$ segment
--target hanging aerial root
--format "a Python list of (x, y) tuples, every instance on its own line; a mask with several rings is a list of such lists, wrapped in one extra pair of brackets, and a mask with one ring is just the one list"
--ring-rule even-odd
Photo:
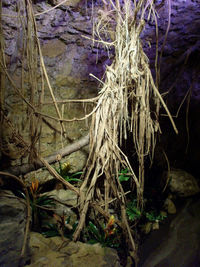
[[(149, 61), (143, 50), (140, 39), (140, 35), (145, 25), (144, 16), (150, 6), (149, 13), (153, 8), (153, 1), (135, 1), (125, 0), (123, 4), (118, 0), (114, 2), (109, 0), (102, 10), (98, 12), (99, 17), (94, 22), (93, 36), (92, 40), (104, 45), (109, 48), (108, 34), (111, 38), (110, 46), (113, 46), (115, 50), (115, 57), (111, 66), (107, 66), (105, 74), (105, 79), (102, 83), (102, 88), (99, 93), (98, 108), (93, 115), (90, 131), (90, 152), (83, 176), (84, 181), (80, 189), (81, 198), (80, 215), (80, 220), (74, 235), (74, 240), (78, 239), (84, 226), (88, 210), (95, 195), (96, 201), (102, 201), (103, 197), (105, 211), (109, 211), (110, 199), (116, 197), (121, 207), (121, 212), (122, 228), (126, 231), (131, 244), (131, 249), (136, 252), (136, 247), (126, 216), (125, 206), (126, 204), (126, 198), (118, 178), (118, 174), (121, 168), (127, 168), (131, 175), (133, 182), (136, 186), (138, 203), (142, 205), (144, 185), (144, 158), (148, 155), (153, 157), (155, 142), (155, 134), (159, 129), (159, 124), (157, 120), (152, 118), (152, 113), (156, 114), (155, 118), (158, 118), (158, 112), (161, 101), (170, 118), (175, 130), (176, 129), (170, 114), (154, 83), (149, 66)], [(126, 139), (131, 131), (135, 150), (138, 158), (138, 177), (134, 174), (134, 169), (129, 162), (128, 157), (124, 154), (120, 148), (123, 140)], [(102, 191), (102, 187), (98, 189), (100, 180), (104, 187), (104, 195), (100, 194), (98, 200), (96, 192)], [(151, 109), (150, 101), (154, 103), (154, 110)]]

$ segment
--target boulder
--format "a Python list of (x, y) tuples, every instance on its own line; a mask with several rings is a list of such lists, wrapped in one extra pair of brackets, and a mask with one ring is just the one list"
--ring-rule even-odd
[(76, 193), (75, 192), (71, 190), (59, 189), (60, 190), (54, 189), (56, 190), (53, 190), (49, 192), (42, 194), (44, 195), (51, 196), (51, 197), (68, 206), (77, 206), (78, 202), (78, 198)]
[(28, 258), (28, 249), (27, 247), (25, 255), (23, 259), (20, 256), (24, 240), (25, 228), (26, 223), (27, 211), (26, 204), (24, 200), (17, 197), (10, 191), (6, 190), (0, 190), (0, 266), (11, 267), (17, 267), (25, 262)]
[(165, 201), (164, 206), (168, 213), (171, 214), (175, 214), (176, 212), (176, 207), (173, 201), (169, 198), (168, 197)]
[(31, 255), (31, 264), (25, 267), (41, 267), (45, 266), (54, 267), (54, 266), (59, 267), (89, 267), (87, 266), (94, 267), (120, 267), (119, 259), (117, 253), (114, 249), (108, 248), (104, 248), (99, 244), (92, 245), (79, 242), (73, 242), (68, 239), (63, 240), (59, 237), (45, 238), (40, 233), (31, 232), (30, 239)]
[(177, 194), (178, 196), (183, 197), (188, 197), (197, 194), (200, 190), (199, 186), (196, 179), (190, 174), (183, 170), (178, 169), (174, 169), (164, 173), (164, 180), (166, 181), (168, 176), (169, 180), (169, 187), (171, 191), (172, 192)]

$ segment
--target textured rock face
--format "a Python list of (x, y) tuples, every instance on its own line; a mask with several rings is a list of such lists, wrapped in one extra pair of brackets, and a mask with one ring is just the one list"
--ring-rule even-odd
[(22, 199), (18, 199), (17, 197), (13, 195), (11, 191), (0, 191), (0, 266), (11, 267), (17, 267), (25, 262), (27, 255), (27, 250), (24, 259), (20, 259), (20, 256), (23, 244), (25, 231), (26, 219), (27, 214), (26, 203)]
[(25, 266), (36, 267), (48, 266), (67, 267), (79, 267), (77, 266), (86, 267), (90, 266), (93, 267), (99, 266), (100, 267), (120, 267), (119, 259), (116, 251), (110, 248), (103, 248), (98, 244), (93, 245), (85, 244), (78, 242), (74, 243), (69, 240), (67, 240), (63, 243), (60, 237), (45, 238), (41, 235), (37, 233), (32, 232), (30, 239), (31, 253), (32, 255), (31, 260), (31, 264)]
[[(68, 1), (63, 5), (43, 14), (36, 16), (38, 34), (47, 71), (57, 100), (63, 100), (75, 98), (88, 98), (97, 94), (97, 83), (89, 74), (91, 73), (101, 79), (107, 63), (111, 62), (106, 51), (96, 44), (93, 45), (91, 40), (84, 38), (85, 36), (90, 38), (92, 32), (91, 1)], [(191, 102), (189, 115), (193, 116), (190, 120), (193, 129), (190, 134), (190, 146), (188, 158), (191, 162), (198, 162), (200, 149), (195, 150), (196, 147), (200, 148), (199, 131), (199, 120), (195, 114), (200, 113), (199, 106), (200, 75), (199, 56), (199, 34), (200, 18), (199, 0), (175, 0), (165, 1), (154, 1), (158, 18), (158, 49), (162, 54), (160, 78), (160, 90), (165, 93), (169, 88), (171, 92), (164, 97), (173, 115), (177, 112), (179, 105), (188, 91)], [(3, 0), (3, 24), (5, 43), (6, 60), (11, 76), (20, 87), (19, 69), (21, 65), (20, 57), (21, 55), (23, 31), (20, 26), (16, 10), (16, 3), (20, 4), (20, 1), (12, 0)], [(28, 119), (21, 116), (27, 110), (8, 85), (5, 94), (9, 117), (13, 120), (23, 137), (29, 139), (26, 127)], [(148, 21), (142, 34), (143, 45), (149, 58), (153, 73), (156, 47), (156, 39), (154, 21)], [(44, 124), (42, 129), (41, 144), (42, 155), (46, 156), (61, 147), (61, 139), (56, 137), (55, 131)], [(167, 135), (166, 147), (177, 153), (181, 148), (176, 144), (181, 140), (181, 147), (187, 146), (188, 142), (185, 125), (178, 123), (179, 137)], [(83, 120), (67, 124), (67, 137), (73, 140), (85, 134), (88, 129)], [(13, 159), (19, 158), (21, 156), (17, 146), (11, 142), (8, 125), (6, 123), (3, 128), (8, 130), (3, 137), (7, 155)], [(84, 107), (80, 103), (66, 106), (63, 111), (64, 117), (68, 119), (75, 117), (79, 118), (84, 115)], [(51, 8), (61, 1), (34, 1), (34, 13), (38, 14)], [(41, 111), (52, 116), (57, 116), (47, 87), (45, 88), (46, 104)], [(73, 163), (74, 158), (81, 157), (86, 158), (84, 153), (77, 153), (70, 159)], [(99, 9), (98, 5), (102, 1), (94, 1), (94, 11)], [(170, 26), (165, 45), (165, 33), (168, 27), (168, 22)], [(54, 128), (59, 128), (58, 122), (51, 122)], [(168, 127), (164, 120), (163, 132)], [(70, 141), (63, 139), (64, 146)], [(194, 140), (198, 141), (197, 145)], [(91, 110), (91, 105), (88, 110)]]
[(200, 199), (194, 200), (187, 200), (183, 208), (176, 216), (171, 222), (169, 226), (165, 226), (157, 231), (158, 232), (153, 232), (143, 245), (141, 252), (141, 261), (138, 267), (162, 267), (166, 266), (187, 267), (196, 267), (200, 266), (200, 242), (199, 238), (200, 234)]
[[(90, 98), (97, 95), (97, 81), (89, 76), (90, 71), (99, 78), (103, 73), (103, 62), (107, 59), (106, 54), (103, 49), (97, 49), (97, 47), (92, 47), (92, 42), (81, 35), (91, 36), (92, 26), (91, 17), (86, 16), (86, 8), (76, 10), (75, 2), (71, 5), (63, 5), (45, 14), (36, 17), (36, 21), (38, 29), (38, 35), (40, 42), (46, 68), (55, 96), (56, 100), (60, 101), (68, 99), (81, 98)], [(22, 42), (24, 33), (17, 18), (16, 5), (22, 6), (22, 1), (9, 1), (3, 0), (3, 26), (5, 42), (5, 47), (6, 59), (10, 75), (17, 86), (20, 88), (20, 70), (22, 63), (21, 58)], [(52, 125), (49, 127), (48, 123), (44, 123), (42, 128), (41, 143), (40, 151), (44, 157), (72, 141), (86, 134), (88, 130), (88, 125), (84, 120), (68, 123), (66, 127), (67, 138), (61, 140), (56, 134), (55, 129), (59, 129), (60, 127), (58, 122), (46, 119)], [(26, 141), (30, 142), (29, 129), (29, 122), (30, 116), (27, 117), (26, 112), (27, 107), (21, 101), (7, 81), (6, 82), (7, 86), (5, 92), (5, 106), (8, 116), (14, 125)], [(2, 124), (5, 133), (1, 135), (2, 150), (4, 154), (13, 160), (20, 158), (22, 156), (20, 152), (21, 148), (13, 140), (12, 131), (5, 120)], [(92, 105), (83, 105), (79, 103), (71, 105), (66, 104), (65, 107), (59, 103), (59, 108), (65, 119), (81, 118), (92, 109)], [(69, 160), (72, 165), (79, 165), (77, 169), (82, 169), (88, 154), (83, 150), (70, 155)], [(57, 116), (48, 88), (45, 86), (45, 102), (50, 103), (43, 106), (42, 112), (55, 117)], [(45, 1), (35, 1), (38, 3), (34, 7), (35, 13), (50, 9), (52, 6)], [(82, 160), (76, 161), (77, 158)], [(12, 164), (16, 164), (15, 160)], [(26, 98), (29, 99), (29, 94)]]
[[(179, 135), (174, 133), (167, 117), (161, 116), (161, 129), (163, 133), (161, 137), (161, 141), (165, 151), (170, 161), (171, 167), (186, 169), (191, 172), (199, 176), (200, 141), (199, 136), (199, 117), (200, 109), (199, 100), (200, 78), (199, 51), (200, 47), (199, 38), (200, 17), (199, 2), (190, 0), (186, 1), (176, 0), (178, 1), (171, 1), (171, 12), (169, 33), (163, 51), (163, 55), (161, 63), (160, 88), (160, 92), (168, 92), (164, 98), (172, 114), (178, 129)], [(157, 10), (160, 17), (158, 20), (159, 32), (159, 51), (161, 51), (162, 44), (164, 40), (164, 33), (167, 29), (168, 17), (168, 1), (157, 1), (164, 3)], [(155, 57), (155, 42), (153, 42), (151, 48), (146, 46), (146, 51), (152, 61)], [(151, 36), (152, 40), (155, 40), (155, 36), (150, 27), (146, 27), (147, 35)], [(179, 108), (182, 102), (182, 105), (180, 111)], [(183, 104), (184, 97), (186, 98)], [(152, 69), (154, 68), (152, 64)]]
[(172, 192), (177, 194), (178, 196), (183, 197), (188, 197), (196, 194), (200, 192), (200, 189), (196, 180), (192, 175), (182, 170), (177, 170), (179, 169), (175, 170), (172, 170), (167, 173), (165, 173), (165, 180), (167, 180), (166, 177), (168, 177), (169, 181), (169, 187), (171, 191)]
[[(55, 202), (54, 213), (60, 216), (64, 216), (63, 215), (67, 218), (70, 218), (69, 223), (71, 225), (73, 225), (76, 221), (77, 223), (77, 215), (72, 209), (72, 207), (74, 207), (78, 205), (78, 198), (76, 193), (70, 190), (60, 189), (58, 190), (56, 189), (49, 192), (43, 194), (41, 195), (49, 196), (53, 199), (58, 200), (56, 201)], [(47, 220), (45, 219), (44, 221), (46, 222)]]

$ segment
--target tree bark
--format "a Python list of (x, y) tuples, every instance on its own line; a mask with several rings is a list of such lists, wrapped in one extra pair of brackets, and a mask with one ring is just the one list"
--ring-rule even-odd
[[(57, 151), (51, 155), (43, 159), (45, 159), (50, 165), (58, 160), (58, 157), (64, 157), (74, 152), (79, 150), (85, 146), (89, 144), (89, 134), (83, 137), (71, 144)], [(27, 174), (27, 173), (38, 169), (44, 167), (44, 165), (41, 161), (37, 159), (34, 163), (28, 164), (24, 164), (20, 166), (17, 166), (6, 169), (5, 171), (17, 176)]]

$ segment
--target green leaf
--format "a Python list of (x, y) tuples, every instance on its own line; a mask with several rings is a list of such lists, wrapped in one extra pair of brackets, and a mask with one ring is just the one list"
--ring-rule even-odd
[(80, 175), (84, 172), (81, 171), (77, 172), (73, 174), (70, 175), (70, 177), (80, 176)]
[(81, 171), (79, 172), (77, 172), (72, 174), (68, 173), (66, 174), (62, 173), (60, 174), (66, 181), (71, 182), (81, 182), (83, 181), (75, 176), (79, 176), (78, 177), (84, 172)]
[(36, 200), (36, 203), (41, 206), (50, 205), (55, 205), (54, 201), (51, 197), (47, 196), (40, 196), (42, 197), (38, 197)]
[(124, 169), (122, 169), (121, 172), (122, 173), (126, 174), (126, 172), (127, 174), (129, 170), (126, 168)]
[(126, 181), (128, 181), (130, 177), (128, 176), (120, 175), (119, 178), (120, 183), (121, 182)]
[(157, 214), (156, 211), (149, 211), (151, 212), (146, 212), (145, 215), (148, 220), (153, 222), (154, 221), (160, 221), (164, 220), (167, 216), (161, 214)]
[(126, 211), (129, 218), (129, 220), (131, 220), (132, 221), (141, 217), (142, 213), (139, 208), (137, 208), (136, 200), (134, 200), (130, 203), (128, 203)]
[(55, 230), (48, 230), (50, 231), (42, 232), (42, 233), (44, 236), (48, 238), (49, 237), (50, 238), (51, 237), (60, 236), (59, 232)]
[(90, 244), (95, 244), (99, 242), (95, 239), (91, 239), (86, 242)]
[(127, 181), (129, 180), (130, 176), (126, 175), (129, 171), (126, 167), (125, 169), (122, 169), (119, 174), (120, 174), (118, 178), (120, 182)]
[(101, 240), (101, 236), (98, 229), (97, 228), (90, 220), (89, 224), (88, 229), (89, 230), (91, 234), (93, 234), (95, 238), (99, 241)]
[(47, 230), (42, 231), (42, 234), (46, 237), (51, 237), (60, 236), (59, 231), (58, 233), (57, 225), (55, 224), (48, 223), (43, 227)]

